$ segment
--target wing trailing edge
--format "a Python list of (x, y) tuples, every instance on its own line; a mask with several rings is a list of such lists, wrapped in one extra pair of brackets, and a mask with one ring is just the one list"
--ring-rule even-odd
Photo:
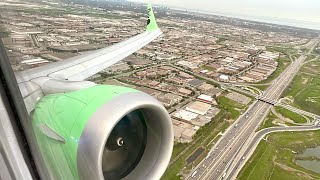
[(81, 81), (109, 67), (118, 62), (142, 48), (151, 42), (163, 33), (159, 29), (155, 19), (154, 13), (150, 2), (147, 7), (149, 16), (148, 24), (145, 31), (140, 34), (118, 43), (111, 46), (82, 55), (74, 57), (58, 62), (53, 63), (40, 67), (16, 73), (18, 83), (27, 82), (40, 77), (50, 77), (58, 79), (74, 81)]

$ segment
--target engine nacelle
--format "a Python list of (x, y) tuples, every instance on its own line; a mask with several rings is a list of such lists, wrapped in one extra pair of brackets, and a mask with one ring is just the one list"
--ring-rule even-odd
[(165, 108), (156, 100), (147, 94), (128, 88), (113, 86), (108, 86), (98, 85), (89, 88), (73, 92), (67, 93), (48, 95), (41, 99), (37, 104), (35, 109), (32, 114), (33, 121), (33, 125), (39, 147), (46, 166), (50, 171), (50, 175), (55, 179), (131, 179), (148, 179), (153, 180), (160, 179), (169, 164), (173, 147), (173, 133), (171, 120)]

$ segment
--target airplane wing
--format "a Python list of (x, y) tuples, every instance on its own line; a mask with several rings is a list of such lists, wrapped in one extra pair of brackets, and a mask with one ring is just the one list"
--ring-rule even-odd
[(62, 80), (77, 81), (81, 81), (99, 72), (116, 63), (137, 51), (143, 47), (148, 44), (162, 34), (161, 30), (158, 28), (153, 12), (151, 5), (149, 5), (148, 8), (149, 17), (147, 26), (146, 31), (127, 40), (103, 49), (97, 50), (93, 52), (71, 58), (58, 62), (49, 64), (45, 66), (32, 69), (16, 73), (16, 76), (18, 83), (26, 82), (39, 77), (49, 77)]
[(46, 170), (52, 179), (144, 179), (149, 180), (160, 179), (169, 164), (174, 144), (174, 135), (170, 116), (165, 108), (153, 97), (134, 89), (118, 86), (100, 85), (84, 80), (128, 56), (152, 41), (161, 34), (154, 17), (152, 8), (149, 3), (148, 9), (149, 17), (146, 31), (125, 41), (107, 48), (52, 64), (22, 72), (16, 74), (19, 85), (27, 110), (30, 115), (32, 127), (39, 150), (37, 156), (41, 155), (43, 161), (35, 163)]

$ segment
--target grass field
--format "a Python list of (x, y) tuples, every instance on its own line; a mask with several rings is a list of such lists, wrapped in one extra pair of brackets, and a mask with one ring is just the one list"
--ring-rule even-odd
[(286, 55), (292, 54), (296, 54), (297, 52), (298, 51), (292, 48), (278, 47), (273, 47), (269, 46), (271, 47), (267, 47), (267, 51), (274, 51), (272, 52), (276, 51)]
[(218, 98), (217, 96), (217, 101), (219, 105), (222, 109), (224, 109), (229, 112), (229, 115), (231, 119), (237, 119), (235, 118), (239, 117), (240, 113), (237, 109), (244, 109), (245, 107), (245, 106), (234, 101), (229, 99), (224, 96), (219, 96)]
[[(265, 91), (269, 86), (270, 85), (265, 85), (263, 86), (255, 86), (257, 88), (263, 91)], [(253, 83), (252, 86), (254, 86), (254, 85)]]
[(261, 141), (254, 153), (239, 174), (237, 179), (242, 180), (293, 180), (316, 179), (320, 179), (320, 174), (315, 173), (311, 171), (305, 169), (295, 164), (295, 159), (298, 155), (293, 152), (301, 153), (309, 147), (314, 147), (320, 145), (320, 131), (314, 131), (312, 132), (289, 132), (272, 134), (265, 140)]
[(206, 70), (212, 71), (216, 71), (217, 70), (208, 66), (204, 65), (205, 66), (200, 67)]
[(268, 115), (260, 125), (258, 129), (256, 130), (258, 131), (262, 129), (263, 129), (271, 127), (278, 126), (274, 124), (271, 122), (277, 119), (277, 118), (271, 111)]
[(284, 93), (283, 96), (291, 96), (294, 100), (294, 106), (295, 106), (306, 111), (312, 112), (312, 113), (320, 115), (320, 60), (316, 61), (315, 61), (305, 64), (303, 67), (294, 79), (294, 80), (289, 86)]
[(308, 55), (307, 59), (304, 61), (309, 61), (314, 59), (318, 56), (314, 55)]
[(171, 159), (175, 158), (176, 156), (180, 154), (183, 150), (189, 146), (189, 144), (187, 143), (175, 143), (174, 146), (172, 155)]
[(253, 88), (250, 86), (249, 87), (247, 86), (248, 89), (257, 94), (259, 94), (259, 91), (257, 89)]
[(285, 109), (281, 107), (275, 107), (276, 111), (282, 115), (283, 117), (288, 118), (292, 120), (296, 123), (305, 123), (307, 122), (305, 118), (300, 115), (289, 110)]

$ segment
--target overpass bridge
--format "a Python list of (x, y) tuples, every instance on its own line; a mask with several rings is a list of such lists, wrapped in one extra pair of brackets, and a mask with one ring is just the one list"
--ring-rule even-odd
[(315, 120), (320, 120), (320, 116), (303, 110), (297, 108), (286, 104), (280, 103), (279, 101), (272, 99), (269, 98), (262, 95), (258, 95), (254, 93), (247, 91), (238, 87), (234, 86), (231, 84), (225, 84), (224, 83), (223, 88), (233, 90), (244, 94), (253, 97), (255, 97), (256, 100), (261, 101), (265, 103), (269, 104), (273, 106), (278, 106), (286, 109), (301, 115), (305, 115), (306, 116), (311, 117)]
[(305, 115), (306, 116), (311, 117), (315, 120), (319, 120), (320, 118), (320, 116), (303, 110), (297, 108), (286, 104), (281, 103), (278, 101), (262, 96), (256, 96), (255, 98), (260, 101), (267, 103), (274, 106), (278, 106), (286, 109), (301, 115)]

